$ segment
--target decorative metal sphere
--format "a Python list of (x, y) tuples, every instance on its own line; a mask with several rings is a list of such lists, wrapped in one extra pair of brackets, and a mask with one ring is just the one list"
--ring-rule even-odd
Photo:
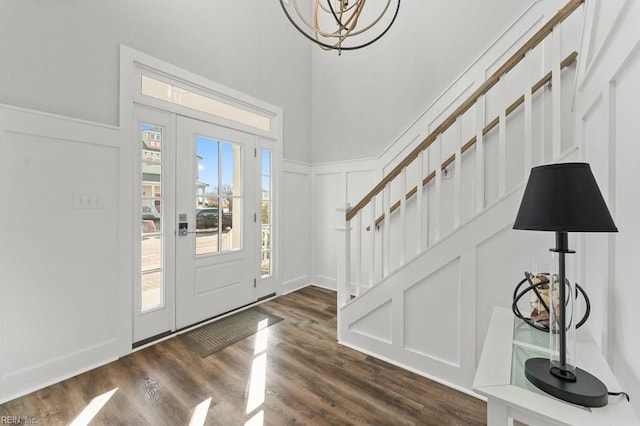
[(388, 32), (397, 17), (400, 6), (400, 0), (377, 0), (370, 2), (366, 0), (279, 0), (283, 10), (289, 20), (298, 31), (307, 38), (320, 46), (323, 50), (353, 50), (363, 48), (375, 42)]

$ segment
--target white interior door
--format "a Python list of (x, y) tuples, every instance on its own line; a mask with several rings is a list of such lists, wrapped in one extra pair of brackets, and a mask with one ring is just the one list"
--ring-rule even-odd
[(256, 301), (254, 288), (256, 276), (254, 239), (256, 215), (255, 173), (257, 166), (255, 154), (256, 136), (238, 131), (185, 117), (177, 116), (176, 157), (176, 211), (177, 229), (175, 262), (176, 278), (176, 324), (177, 330)]

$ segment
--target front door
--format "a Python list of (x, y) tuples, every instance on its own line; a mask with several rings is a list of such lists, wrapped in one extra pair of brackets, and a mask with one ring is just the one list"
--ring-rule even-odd
[(255, 292), (254, 241), (256, 213), (255, 172), (257, 167), (255, 154), (256, 136), (197, 120), (178, 116), (176, 136), (176, 165), (175, 210), (177, 234), (176, 238), (175, 273), (176, 328), (180, 329), (251, 303), (256, 300)]
[[(138, 176), (133, 190), (135, 207), (131, 212), (134, 239), (132, 265), (136, 274), (132, 277), (133, 345), (140, 346), (184, 328), (275, 294), (278, 274), (276, 226), (278, 176), (282, 125), (280, 109), (197, 77), (198, 84), (191, 85), (185, 82), (195, 76), (154, 59), (153, 64), (139, 65), (150, 59), (142, 55), (133, 64), (121, 81), (133, 84), (133, 125), (131, 129), (134, 176)], [(150, 69), (159, 67), (164, 68), (159, 77)], [(139, 53), (127, 52), (126, 62)], [(181, 74), (177, 80), (170, 77), (172, 73)], [(123, 123), (129, 118), (122, 116)]]

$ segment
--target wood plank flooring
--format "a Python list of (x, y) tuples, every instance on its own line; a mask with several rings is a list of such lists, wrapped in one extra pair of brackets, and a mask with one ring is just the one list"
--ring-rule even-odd
[(179, 338), (173, 338), (136, 352), (104, 366), (1, 405), (0, 416), (26, 416), (37, 419), (39, 425), (69, 424), (98, 396), (117, 389), (91, 421), (95, 425), (189, 425), (197, 405), (203, 407), (207, 425), (482, 425), (486, 424), (486, 403), (336, 343), (336, 296), (334, 292), (314, 287), (308, 287), (265, 303), (260, 306), (285, 319), (263, 332), (240, 341), (206, 358), (201, 358), (189, 350)]

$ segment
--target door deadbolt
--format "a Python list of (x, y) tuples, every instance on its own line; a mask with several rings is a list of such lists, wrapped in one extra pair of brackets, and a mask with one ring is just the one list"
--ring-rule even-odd
[(187, 236), (188, 234), (188, 222), (180, 222), (178, 228), (178, 235), (181, 236)]

